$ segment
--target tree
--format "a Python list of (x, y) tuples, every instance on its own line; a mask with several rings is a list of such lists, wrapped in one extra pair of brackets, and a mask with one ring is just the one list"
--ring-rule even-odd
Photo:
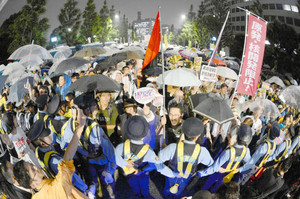
[(193, 24), (194, 25), (193, 30), (193, 35), (198, 44), (199, 47), (202, 48), (208, 48), (210, 42), (211, 34), (209, 32), (207, 26), (206, 28), (204, 24), (201, 20), (197, 19)]
[(300, 62), (299, 53), (300, 53), (299, 48), (300, 37), (293, 28), (285, 24), (280, 23), (280, 22), (276, 20), (272, 23), (268, 24), (267, 38), (271, 44), (266, 46), (264, 61), (271, 66), (274, 66), (279, 73), (284, 73), (288, 71), (294, 73), (299, 73), (300, 72), (299, 68), (294, 66), (298, 66)]
[(263, 12), (264, 8), (262, 4), (261, 5), (260, 0), (256, 0), (252, 3), (254, 4), (250, 7), (250, 11), (256, 14), (257, 15), (262, 17), (263, 16)]
[(198, 15), (197, 14), (198, 19), (202, 19), (204, 16), (206, 12), (206, 9), (203, 0), (199, 6)]
[(75, 0), (69, 0), (64, 4), (64, 8), (61, 9), (58, 18), (61, 25), (53, 31), (53, 33), (60, 36), (61, 40), (67, 43), (67, 45), (71, 46), (77, 43), (78, 41), (78, 31), (80, 27), (80, 23), (81, 14), (80, 10), (77, 6), (78, 2)]
[(196, 14), (193, 10), (193, 4), (191, 4), (190, 7), (188, 14), (188, 21), (190, 22), (194, 22)]
[(14, 21), (21, 13), (22, 12), (17, 12), (19, 13), (12, 14), (9, 18), (5, 20), (0, 28), (0, 64), (6, 64), (6, 61), (10, 54), (9, 52), (8, 54), (8, 48), (10, 44), (13, 40), (13, 38), (10, 31), (9, 30), (9, 26), (14, 23)]
[(111, 23), (110, 25), (111, 19), (109, 17), (109, 9), (108, 9), (106, 0), (104, 0), (104, 2), (103, 6), (100, 11), (99, 20), (99, 29), (98, 36), (97, 36), (99, 39), (103, 44), (104, 45), (107, 40), (109, 32), (111, 29)]
[(86, 41), (88, 37), (94, 38), (92, 37), (97, 34), (98, 25), (99, 17), (96, 11), (96, 5), (94, 4), (94, 0), (88, 0), (87, 4), (83, 13), (83, 18), (84, 20), (82, 26), (81, 24), (80, 36), (80, 40), (82, 41)]
[(44, 46), (46, 43), (46, 39), (44, 36), (44, 34), (47, 30), (49, 28), (48, 19), (44, 18), (40, 19), (40, 16), (45, 13), (46, 9), (45, 10), (46, 0), (27, 0), (27, 4), (24, 6), (22, 8), (19, 15), (14, 19), (12, 24), (10, 24), (8, 28), (10, 33), (10, 38), (12, 38), (8, 48), (8, 52), (11, 53), (18, 48), (26, 44), (30, 44), (33, 40), (35, 44)]
[(167, 37), (168, 41), (168, 43), (173, 44), (175, 44), (176, 39), (173, 33), (173, 32), (170, 31), (168, 35), (168, 39)]
[(184, 26), (179, 33), (178, 37), (177, 38), (177, 43), (184, 46), (188, 46), (190, 41), (191, 43), (193, 40), (193, 23), (189, 22), (186, 22), (184, 25)]
[(122, 39), (124, 43), (127, 42), (128, 42), (128, 18), (124, 15), (126, 14), (124, 14), (121, 22), (119, 26), (119, 35)]

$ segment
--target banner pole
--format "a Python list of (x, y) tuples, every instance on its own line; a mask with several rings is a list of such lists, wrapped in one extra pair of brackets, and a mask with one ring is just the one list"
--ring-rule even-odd
[(234, 90), (231, 101), (230, 106), (232, 105), (234, 97), (236, 93), (237, 88), (239, 84), (241, 73), (243, 65), (243, 61), (245, 56), (244, 52), (245, 54), (246, 43), (248, 35), (248, 24), (249, 16), (250, 12), (246, 10), (246, 16), (245, 29), (245, 33), (244, 42), (243, 51), (241, 63), (239, 70), (238, 79), (236, 84)]
[[(159, 13), (160, 28), (161, 44), (161, 55), (162, 59), (161, 57), (162, 63), (162, 75), (163, 91), (163, 113), (164, 117), (166, 115), (165, 110), (165, 98), (166, 100), (165, 95), (166, 97), (165, 93), (165, 89), (164, 72), (164, 59), (163, 42), (162, 31), (163, 31), (162, 27), (161, 12), (160, 13), (161, 6), (158, 7), (159, 11), (160, 15)], [(163, 140), (165, 143), (165, 125), (163, 125)]]
[(221, 40), (222, 35), (226, 25), (230, 12), (229, 10), (226, 17), (226, 18), (219, 34), (218, 39), (216, 43), (216, 45), (211, 57), (209, 62), (208, 65), (209, 66), (211, 66), (212, 63), (214, 58), (220, 42)]

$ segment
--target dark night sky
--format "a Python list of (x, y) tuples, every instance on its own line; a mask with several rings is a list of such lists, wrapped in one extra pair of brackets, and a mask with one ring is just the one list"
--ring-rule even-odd
[[(124, 13), (129, 19), (130, 23), (137, 18), (137, 11), (142, 11), (142, 18), (155, 18), (158, 10), (158, 6), (161, 5), (161, 16), (163, 24), (174, 24), (177, 29), (184, 23), (182, 22), (181, 15), (187, 13), (192, 3), (194, 6), (194, 11), (197, 11), (200, 4), (201, 0), (107, 0), (109, 7), (114, 4), (116, 12), (120, 11), (122, 17)], [(57, 17), (60, 12), (60, 10), (66, 2), (68, 0), (47, 0), (46, 11), (45, 17), (49, 18), (50, 27), (48, 31), (48, 35), (55, 28), (59, 25)], [(6, 5), (3, 8), (0, 13), (0, 24), (12, 14), (18, 12), (21, 8), (26, 2), (26, 0), (8, 0)], [(79, 2), (78, 7), (83, 11), (86, 5), (87, 0), (76, 0)], [(104, 0), (93, 0), (96, 4), (97, 8), (97, 12), (99, 12)]]

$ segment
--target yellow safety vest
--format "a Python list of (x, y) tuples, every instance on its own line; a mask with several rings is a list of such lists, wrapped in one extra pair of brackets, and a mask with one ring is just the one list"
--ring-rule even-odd
[(3, 128), (2, 123), (2, 119), (0, 119), (0, 130), (1, 134), (4, 134), (2, 135), (6, 134)]
[(267, 160), (271, 154), (273, 151), (274, 153), (275, 147), (276, 149), (276, 145), (277, 144), (273, 143), (273, 147), (271, 149), (271, 142), (267, 140), (266, 139), (267, 146), (268, 144), (268, 148), (267, 152), (262, 160), (257, 167), (259, 168), (263, 166), (263, 165)]
[(39, 163), (41, 167), (46, 174), (49, 178), (54, 179), (55, 177), (54, 173), (51, 172), (49, 165), (49, 161), (51, 156), (53, 155), (57, 155), (61, 156), (55, 151), (50, 151), (45, 153), (43, 161), (41, 160), (40, 160), (38, 152), (39, 148), (40, 147), (37, 147), (35, 153)]
[(286, 147), (282, 155), (279, 157), (277, 158), (276, 156), (275, 161), (277, 162), (281, 161), (284, 156), (285, 158), (285, 156), (288, 152), (289, 149), (291, 145), (291, 140), (289, 139), (285, 139), (286, 145)]
[[(148, 151), (150, 147), (148, 144), (145, 144), (142, 148), (138, 153), (137, 155), (132, 154), (130, 150), (130, 141), (131, 140), (127, 139), (124, 144), (124, 160), (128, 161), (135, 162), (141, 159)], [(130, 168), (124, 167), (123, 170), (125, 175), (128, 175), (133, 173), (137, 170), (134, 167)]]
[(72, 130), (74, 131), (76, 126), (75, 125), (75, 120), (71, 119), (72, 120), (67, 120), (69, 121), (65, 122), (61, 129), (61, 133), (56, 135), (60, 136), (58, 137), (62, 137), (67, 126), (70, 121), (72, 122)]
[(84, 138), (83, 144), (80, 140), (79, 142), (82, 147), (83, 145), (83, 147), (87, 152), (88, 150), (88, 144), (89, 136), (93, 128), (97, 125), (99, 124), (96, 122), (92, 122), (92, 124), (87, 127), (84, 133), (83, 140)]
[[(184, 156), (184, 145), (183, 141), (181, 141), (178, 143), (177, 152), (177, 161), (178, 159), (177, 165), (177, 169), (179, 173), (179, 177), (180, 176), (186, 179), (188, 178), (192, 170), (193, 165), (197, 158), (200, 153), (201, 149), (200, 145), (198, 144), (195, 145), (195, 148), (192, 154), (192, 156)], [(183, 164), (184, 162), (188, 162), (188, 164), (186, 168), (185, 172), (183, 172)]]
[(300, 134), (298, 137), (298, 143), (293, 151), (294, 155), (296, 153), (300, 145)]
[(230, 146), (230, 161), (227, 166), (225, 170), (227, 171), (225, 172), (230, 172), (234, 170), (236, 170), (236, 169), (239, 165), (241, 161), (245, 157), (247, 149), (244, 145), (243, 150), (241, 154), (240, 159), (241, 160), (237, 161), (236, 162), (232, 168), (232, 165), (235, 159), (236, 151), (235, 153), (236, 149), (232, 146)]

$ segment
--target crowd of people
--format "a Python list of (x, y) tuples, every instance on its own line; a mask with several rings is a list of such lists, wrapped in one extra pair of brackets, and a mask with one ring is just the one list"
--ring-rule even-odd
[[(299, 125), (300, 115), (295, 107), (288, 106), (279, 99), (280, 89), (275, 83), (268, 91), (257, 90), (255, 98), (234, 93), (230, 85), (231, 80), (220, 76), (217, 82), (204, 82), (200, 85), (188, 88), (166, 86), (165, 109), (150, 102), (146, 104), (139, 104), (133, 97), (135, 91), (142, 87), (150, 87), (162, 95), (162, 86), (153, 81), (149, 82), (146, 75), (142, 75), (136, 65), (136, 60), (127, 60), (122, 68), (111, 67), (107, 70), (98, 69), (92, 65), (87, 71), (69, 74), (61, 74), (51, 79), (46, 72), (36, 71), (39, 81), (31, 85), (28, 81), (25, 88), (28, 92), (19, 103), (15, 103), (7, 101), (10, 91), (8, 85), (2, 90), (0, 102), (1, 119), (0, 126), (1, 136), (0, 143), (1, 179), (0, 186), (3, 194), (8, 198), (127, 198), (156, 198), (150, 194), (149, 181), (164, 183), (164, 188), (157, 186), (162, 198), (286, 198), (299, 196), (299, 160), (300, 130)], [(226, 101), (235, 116), (233, 120), (220, 124), (204, 116), (192, 112), (190, 96), (206, 93)], [(102, 74), (111, 78), (119, 84), (121, 89), (117, 92), (99, 91), (87, 92), (71, 91), (67, 89), (81, 77), (96, 74)], [(276, 104), (281, 115), (277, 117), (263, 114), (263, 108), (240, 110), (238, 106), (264, 97)], [(120, 191), (116, 185), (123, 179), (129, 189)], [(125, 196), (117, 193), (129, 193)]]

